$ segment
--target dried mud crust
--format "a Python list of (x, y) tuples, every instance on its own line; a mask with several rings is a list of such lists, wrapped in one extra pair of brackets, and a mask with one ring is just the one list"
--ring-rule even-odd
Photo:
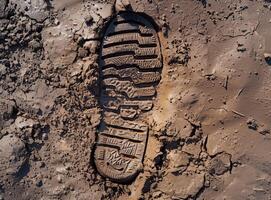
[(150, 21), (139, 14), (132, 12), (124, 12), (117, 15), (110, 23), (106, 31), (103, 39), (99, 62), (102, 85), (100, 98), (100, 102), (103, 110), (102, 119), (98, 132), (98, 138), (95, 153), (95, 162), (97, 169), (101, 175), (117, 182), (128, 182), (134, 179), (142, 168), (142, 163), (147, 143), (148, 131), (148, 125), (142, 118), (143, 113), (151, 110), (153, 106), (153, 100), (156, 95), (156, 87), (161, 77), (162, 63), (162, 58), (159, 39), (154, 27)]

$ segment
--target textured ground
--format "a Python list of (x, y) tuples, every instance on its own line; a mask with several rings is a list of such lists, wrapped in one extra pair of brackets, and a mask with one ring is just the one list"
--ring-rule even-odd
[(99, 76), (98, 55), (105, 25), (114, 13), (114, 1), (48, 0), (1, 0), (0, 5), (0, 199), (11, 200), (41, 199), (46, 200), (124, 199), (239, 200), (271, 200), (271, 137), (270, 133), (271, 105), (270, 79), (271, 75), (271, 0), (140, 0), (131, 0), (132, 9), (137, 12), (143, 12), (153, 18), (159, 27), (159, 37), (162, 45), (163, 65), (162, 78), (157, 88), (157, 94), (152, 111), (148, 112), (146, 116), (150, 129), (147, 147), (143, 165), (144, 169), (133, 183), (126, 185), (114, 183), (101, 177), (95, 169), (93, 148), (96, 138), (97, 129), (101, 119), (101, 108), (99, 104), (100, 83)]

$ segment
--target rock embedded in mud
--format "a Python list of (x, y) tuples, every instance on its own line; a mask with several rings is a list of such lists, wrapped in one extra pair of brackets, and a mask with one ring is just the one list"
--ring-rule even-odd
[(271, 53), (264, 53), (264, 57), (268, 65), (271, 65)]
[(0, 18), (4, 17), (5, 15), (5, 10), (7, 2), (7, 0), (1, 0), (0, 3)]
[(238, 43), (237, 51), (240, 52), (245, 52), (247, 50), (244, 46), (244, 44)]
[(25, 145), (20, 139), (10, 134), (5, 136), (0, 140), (0, 179), (4, 179), (4, 177), (8, 176), (8, 177), (12, 176), (14, 178), (21, 176), (19, 173), (25, 163), (27, 159), (27, 151), (25, 147)]
[(152, 197), (156, 199), (161, 197), (163, 193), (160, 191), (155, 191), (154, 193), (153, 191)]
[(34, 126), (34, 125), (38, 125), (38, 122), (35, 121), (31, 119), (28, 119), (24, 117), (19, 116), (16, 120), (15, 123), (16, 127), (20, 129), (31, 128), (35, 127)]
[(43, 184), (42, 180), (37, 180), (36, 182), (36, 186), (39, 187), (41, 187)]
[(257, 130), (258, 129), (258, 125), (256, 120), (252, 118), (249, 118), (247, 121), (248, 128), (253, 130)]
[(0, 130), (6, 126), (10, 125), (14, 120), (16, 118), (17, 110), (16, 106), (14, 101), (1, 99), (0, 102)]
[(116, 0), (115, 7), (116, 12), (124, 11), (130, 8), (131, 6), (130, 2), (128, 1), (130, 0)]
[(88, 55), (88, 51), (84, 48), (80, 47), (78, 50), (78, 56), (79, 58), (83, 58), (87, 56)]
[(85, 23), (89, 26), (92, 24), (94, 19), (93, 18), (91, 15), (89, 15), (85, 17)]
[(35, 20), (39, 22), (43, 22), (47, 17), (48, 19), (49, 13), (47, 8), (47, 4), (45, 0), (30, 0), (32, 1), (18, 0), (20, 1), (15, 1), (15, 2), (18, 6), (21, 11), (26, 15), (30, 17), (30, 18)]
[(211, 160), (209, 164), (209, 172), (211, 175), (215, 175), (219, 176), (222, 175), (231, 169), (232, 164), (231, 161), (231, 155), (227, 153), (224, 152), (217, 155), (213, 158)]
[(0, 77), (6, 74), (6, 70), (7, 70), (6, 66), (2, 64), (0, 64)]
[(63, 180), (61, 175), (57, 175), (57, 179), (58, 183), (62, 183)]

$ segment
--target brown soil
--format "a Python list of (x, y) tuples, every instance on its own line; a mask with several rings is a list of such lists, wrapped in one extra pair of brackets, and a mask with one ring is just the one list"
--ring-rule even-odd
[(163, 58), (163, 68), (152, 110), (145, 113), (144, 120), (149, 126), (148, 140), (142, 168), (135, 180), (127, 184), (119, 184), (99, 174), (94, 163), (95, 146), (103, 111), (99, 101), (101, 88), (99, 56), (105, 30), (110, 20), (119, 10), (131, 8), (119, 5), (115, 9), (113, 0), (104, 1), (62, 0), (0, 0), (0, 200), (34, 200), (76, 199), (80, 200), (115, 199), (122, 200), (130, 199), (231, 200), (271, 200), (271, 125), (271, 93), (270, 88), (271, 66), (271, 0), (207, 0), (130, 0), (132, 10), (148, 16), (156, 22)]

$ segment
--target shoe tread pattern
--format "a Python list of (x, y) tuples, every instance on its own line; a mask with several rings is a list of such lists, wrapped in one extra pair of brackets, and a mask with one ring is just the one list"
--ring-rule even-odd
[(153, 108), (153, 101), (156, 95), (156, 87), (161, 79), (162, 59), (159, 38), (151, 22), (144, 17), (136, 13), (130, 12), (124, 12), (117, 15), (110, 23), (105, 32), (101, 48), (99, 61), (101, 81), (101, 91), (100, 100), (102, 111), (102, 119), (99, 127), (95, 153), (95, 162), (98, 172), (103, 176), (117, 182), (128, 182), (134, 179), (142, 168), (142, 164), (146, 148), (149, 129), (147, 123), (143, 121), (141, 116), (146, 114)]

